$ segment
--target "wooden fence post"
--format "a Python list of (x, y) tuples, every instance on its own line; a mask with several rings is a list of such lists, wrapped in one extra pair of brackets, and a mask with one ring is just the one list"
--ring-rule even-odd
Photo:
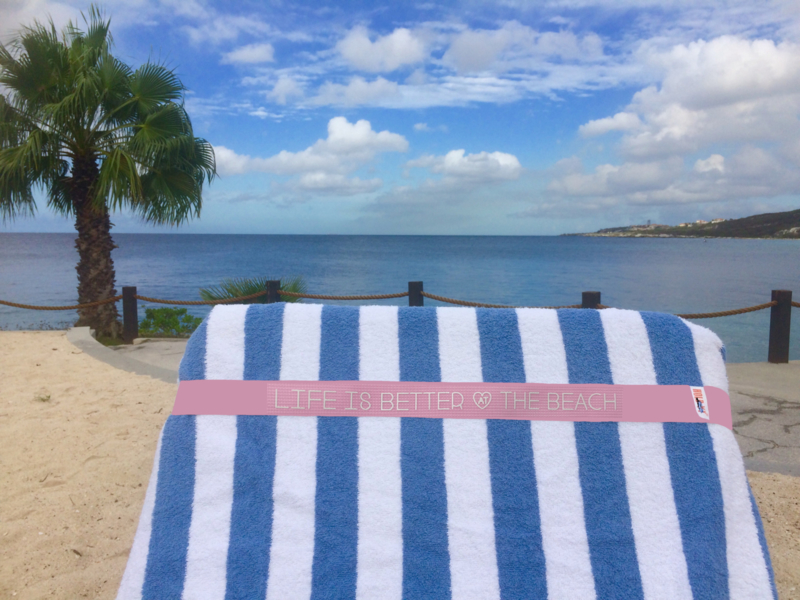
[(280, 285), (280, 280), (270, 280), (266, 282), (266, 288), (267, 292), (266, 299), (266, 303), (276, 303), (283, 301), (279, 293)]
[(123, 342), (126, 344), (132, 344), (134, 339), (139, 338), (138, 321), (137, 289), (136, 286), (125, 286), (122, 288), (123, 326)]
[(792, 291), (786, 290), (772, 290), (772, 301), (778, 301), (776, 305), (771, 307), (768, 361), (771, 363), (789, 363), (790, 338), (790, 331), (792, 307)]
[(422, 295), (423, 287), (423, 283), (421, 280), (416, 282), (408, 282), (408, 302), (410, 307), (415, 306), (419, 307), (424, 306), (424, 298)]
[(601, 303), (601, 292), (597, 291), (583, 291), (582, 294), (582, 301), (581, 308), (590, 309), (596, 309)]

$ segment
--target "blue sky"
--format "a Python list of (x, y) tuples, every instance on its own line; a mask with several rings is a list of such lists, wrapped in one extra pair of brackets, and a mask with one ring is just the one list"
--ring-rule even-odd
[[(797, 2), (582, 0), (422, 2), (340, 2), (321, 8), (318, 2), (208, 2), (201, 0), (115, 0), (102, 5), (111, 19), (117, 54), (134, 66), (151, 57), (175, 69), (188, 89), (185, 101), (197, 133), (214, 145), (220, 177), (205, 192), (202, 216), (176, 231), (198, 233), (446, 234), (545, 235), (650, 221), (671, 224), (703, 218), (730, 217), (798, 208), (800, 193), (800, 9)], [(44, 0), (5, 0), (0, 7), (0, 39), (7, 41), (18, 26), (51, 16), (58, 25), (78, 17), (88, 3)], [(41, 202), (38, 217), (0, 226), (4, 231), (73, 231), (69, 220), (50, 214)], [(114, 215), (115, 232), (173, 231), (149, 226), (124, 213)]]

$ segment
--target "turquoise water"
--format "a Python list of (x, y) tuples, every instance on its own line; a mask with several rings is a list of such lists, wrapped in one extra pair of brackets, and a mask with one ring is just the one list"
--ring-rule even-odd
[[(113, 236), (119, 248), (113, 252), (118, 285), (137, 285), (140, 295), (189, 300), (199, 299), (197, 288), (219, 283), (224, 277), (304, 275), (311, 293), (348, 294), (405, 292), (409, 280), (423, 280), (427, 292), (468, 300), (515, 305), (559, 305), (579, 303), (582, 290), (601, 290), (603, 304), (624, 308), (673, 312), (709, 312), (769, 302), (771, 289), (792, 289), (800, 299), (800, 242), (789, 240), (733, 240), (549, 237), (190, 235), (120, 234)], [(0, 299), (33, 304), (57, 305), (76, 303), (76, 287), (74, 234), (18, 234), (0, 233)], [(724, 340), (731, 363), (766, 360), (769, 310), (740, 316), (698, 321), (714, 330)], [(75, 312), (36, 312), (0, 307), (0, 327), (8, 329), (62, 325), (75, 320)], [(795, 325), (792, 336), (792, 359), (800, 359), (800, 311), (795, 310)], [(190, 311), (202, 317), (209, 308), (196, 306)], [(405, 298), (381, 303), (407, 304)]]

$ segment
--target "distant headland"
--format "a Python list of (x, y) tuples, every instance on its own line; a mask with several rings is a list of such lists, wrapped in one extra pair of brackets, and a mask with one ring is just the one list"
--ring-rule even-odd
[(800, 210), (761, 214), (738, 219), (714, 219), (710, 221), (700, 220), (689, 223), (682, 223), (676, 226), (656, 224), (635, 225), (602, 229), (592, 233), (581, 233), (561, 234), (567, 236), (612, 237), (636, 237), (687, 238), (691, 237), (793, 239), (800, 239)]

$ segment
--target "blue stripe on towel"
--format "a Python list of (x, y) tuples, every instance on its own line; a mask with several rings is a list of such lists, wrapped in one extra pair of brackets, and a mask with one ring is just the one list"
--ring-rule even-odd
[(275, 466), (277, 416), (238, 416), (236, 448), (234, 467), (233, 502), (231, 517), (230, 539), (227, 561), (227, 575), (225, 600), (248, 600), (252, 598), (265, 598), (272, 530), (273, 496), (272, 492)]
[(712, 440), (707, 425), (687, 423), (664, 423), (664, 432), (674, 495), (686, 558), (690, 583), (694, 597), (712, 600), (728, 598), (728, 575), (725, 532), (725, 523), (722, 494)]
[(650, 342), (658, 385), (703, 385), (695, 353), (693, 337), (687, 325), (675, 316), (661, 313), (647, 312), (640, 312), (641, 316), (645, 324)]
[(357, 308), (324, 305), (322, 310), (321, 323), (320, 370), (319, 380), (341, 380), (348, 381), (359, 380), (359, 312)]
[(440, 381), (441, 377), (438, 349), (438, 328), (435, 308), (401, 307), (398, 311), (398, 325), (400, 364), (400, 381)]
[[(534, 467), (530, 424), (526, 421), (487, 420), (498, 574), (502, 598), (544, 598), (547, 594), (545, 565)], [(525, 377), (520, 334), (515, 310), (478, 309), (476, 313), (480, 338), (483, 381), (490, 382), (525, 382)]]
[[(664, 432), (674, 494), (691, 586), (695, 597), (712, 600), (728, 598), (728, 576), (722, 491), (711, 437), (706, 424), (664, 423)], [(659, 313), (642, 312), (641, 316), (647, 328), (658, 385), (703, 385), (695, 354), (691, 330), (679, 318)]]
[[(402, 418), (401, 423), (401, 462), (403, 521), (403, 598), (450, 599), (450, 580), (447, 526), (447, 501), (444, 470), (444, 442), (442, 421), (438, 419), (414, 418)], [(398, 323), (401, 381), (439, 381), (441, 377), (438, 350), (438, 332), (435, 308), (399, 308)]]
[(593, 574), (598, 598), (643, 599), (643, 592), (636, 554), (617, 423), (613, 422), (594, 423), (576, 422), (575, 427), (576, 444), (579, 458), (579, 473), (584, 502), (585, 521)]
[(608, 351), (601, 320), (598, 311), (583, 309), (563, 309), (557, 311), (567, 358), (569, 380), (570, 384), (589, 383), (598, 383), (609, 384), (613, 383), (610, 365), (608, 357)]
[(143, 600), (180, 600), (182, 593), (186, 570), (189, 531), (191, 520), (195, 478), (195, 448), (196, 432), (195, 417), (190, 415), (178, 416), (169, 416), (164, 426), (150, 542), (142, 596)]
[(269, 304), (253, 304), (248, 309), (245, 322), (245, 341), (244, 380), (280, 380), (281, 352), (283, 325), (283, 317), (285, 302)]
[(351, 417), (318, 418), (317, 460), (316, 464), (317, 482), (315, 506), (315, 535), (311, 599), (344, 600), (355, 597), (356, 586), (358, 514), (358, 419)]
[[(583, 496), (586, 528), (593, 574), (598, 598), (643, 599), (643, 592), (636, 554), (617, 423), (595, 423), (577, 422), (574, 427), (579, 461), (579, 475)], [(557, 311), (566, 353), (570, 384), (589, 383), (613, 384), (602, 322), (596, 310), (566, 309)]]
[(537, 488), (534, 468), (530, 422), (525, 421), (487, 420), (497, 560), (501, 597), (505, 599), (530, 598), (547, 598), (545, 557), (543, 552)]
[(403, 523), (403, 598), (424, 598), (433, 600), (450, 599), (450, 580), (447, 526), (447, 502), (444, 472), (443, 420), (423, 418), (402, 418), (401, 423), (401, 456)]
[(525, 382), (525, 376), (520, 335), (518, 325), (516, 310), (505, 310), (478, 308), (476, 312), (480, 341), (482, 370), (484, 382)]
[(207, 328), (208, 319), (204, 319), (198, 328), (191, 336), (187, 342), (184, 354), (179, 367), (179, 381), (197, 380), (201, 380), (205, 379), (205, 363)]
[(759, 541), (763, 556), (765, 561), (772, 590), (773, 600), (778, 600), (778, 596), (776, 587), (772, 562), (769, 554), (762, 521), (760, 517), (755, 499), (748, 482), (748, 491), (750, 499), (752, 512), (753, 512), (758, 532)]
[[(312, 574), (312, 599), (346, 599), (355, 597), (356, 583), (358, 515), (358, 419), (349, 417), (318, 418), (317, 460), (316, 464), (317, 482), (315, 505), (315, 538)], [(321, 314), (320, 380), (357, 380), (359, 367), (359, 311), (351, 307), (324, 306)]]

